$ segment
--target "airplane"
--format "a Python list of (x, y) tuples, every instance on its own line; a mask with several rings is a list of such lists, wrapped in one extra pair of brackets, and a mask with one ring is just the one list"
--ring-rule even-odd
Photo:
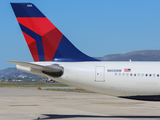
[(47, 79), (46, 82), (56, 82), (56, 81), (51, 79)]
[(11, 3), (14, 12), (25, 39), (32, 55), (34, 62), (10, 61), (9, 62), (15, 64), (17, 69), (23, 71), (34, 74), (51, 79), (55, 80), (62, 83), (73, 86), (90, 91), (105, 94), (122, 98), (151, 101), (160, 101), (160, 62), (135, 62), (130, 60), (126, 62), (122, 61), (121, 62), (107, 61), (100, 61), (87, 55), (83, 53), (74, 46), (47, 18), (34, 4), (30, 3)]

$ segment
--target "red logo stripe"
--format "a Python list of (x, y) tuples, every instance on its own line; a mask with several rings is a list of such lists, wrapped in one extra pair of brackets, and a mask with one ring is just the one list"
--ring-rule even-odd
[(41, 17), (43, 18), (39, 17), (41, 18), (37, 17), (39, 18), (29, 17), (17, 17), (18, 22), (29, 29), (33, 31), (41, 36), (45, 35), (47, 33), (53, 29), (56, 28), (46, 17)]
[(31, 53), (34, 60), (35, 61), (39, 61), (38, 51), (37, 48), (36, 41), (31, 37), (25, 33), (23, 31), (23, 34), (27, 43)]

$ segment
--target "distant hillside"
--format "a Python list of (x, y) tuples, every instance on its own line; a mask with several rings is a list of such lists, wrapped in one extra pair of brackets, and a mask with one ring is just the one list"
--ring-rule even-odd
[(39, 78), (41, 77), (33, 74), (28, 73), (18, 70), (15, 68), (6, 68), (8, 69), (0, 70), (0, 78), (19, 78), (23, 77), (32, 78)]
[(100, 60), (107, 61), (129, 61), (130, 58), (132, 61), (160, 61), (160, 50), (143, 50), (141, 51), (136, 51), (130, 52), (123, 54), (115, 54), (107, 55), (103, 57), (99, 57), (98, 59)]

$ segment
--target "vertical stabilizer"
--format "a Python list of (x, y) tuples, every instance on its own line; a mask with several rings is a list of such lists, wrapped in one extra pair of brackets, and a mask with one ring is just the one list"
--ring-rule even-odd
[(11, 5), (13, 9), (21, 29), (29, 48), (31, 53), (34, 60), (35, 61), (60, 61), (64, 62), (79, 61), (97, 61), (97, 60), (86, 55), (77, 49), (61, 32), (46, 18), (42, 12), (38, 10), (36, 6), (31, 3), (11, 3)]

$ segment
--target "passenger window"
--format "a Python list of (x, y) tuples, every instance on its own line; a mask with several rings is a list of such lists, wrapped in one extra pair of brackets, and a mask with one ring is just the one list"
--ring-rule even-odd
[(117, 73), (115, 73), (115, 76), (117, 76)]
[(136, 76), (136, 74), (133, 75)]
[(153, 74), (153, 77), (155, 77), (155, 74)]
[(142, 76), (144, 76), (143, 72), (141, 75)]
[(127, 76), (130, 74), (126, 73), (126, 77)]
[(145, 75), (148, 76), (148, 74)]
[(121, 74), (124, 76), (125, 76), (125, 73)]
[(138, 76), (140, 76), (140, 73), (138, 73)]
[(119, 73), (119, 76), (121, 76), (121, 73)]
[(152, 76), (150, 73), (149, 76)]
[(157, 77), (159, 77), (159, 74), (157, 74)]
[(132, 73), (129, 75), (132, 76)]

